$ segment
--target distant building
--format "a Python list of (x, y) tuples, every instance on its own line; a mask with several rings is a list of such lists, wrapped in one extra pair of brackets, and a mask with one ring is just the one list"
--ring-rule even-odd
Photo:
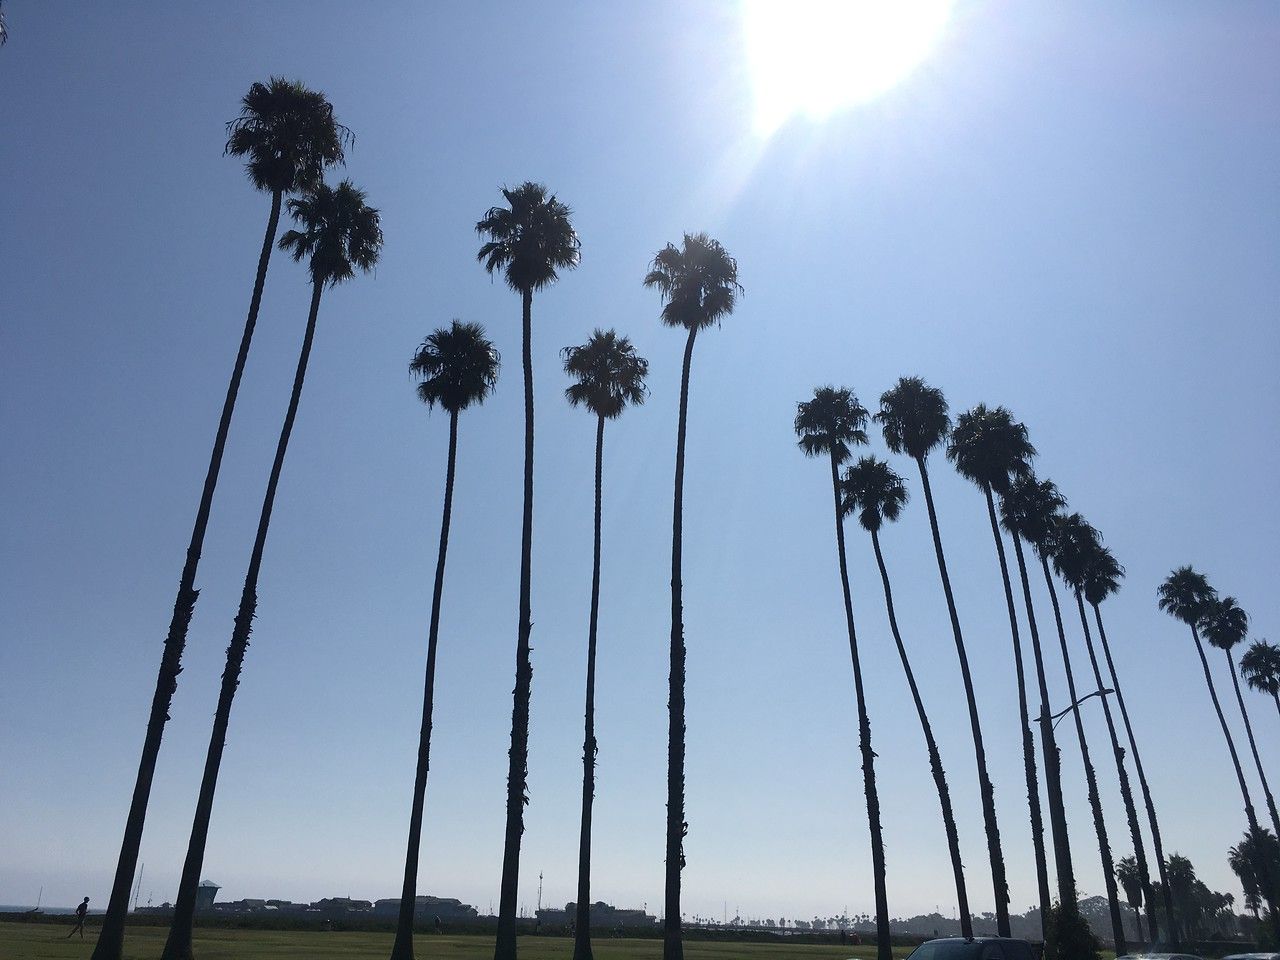
[(212, 909), (217, 894), (221, 886), (207, 880), (199, 882), (196, 893), (195, 907), (196, 911), (202, 911)]
[[(415, 920), (425, 920), (430, 921), (437, 917), (443, 922), (469, 921), (478, 919), (478, 911), (472, 906), (453, 898), (442, 898), (431, 896), (416, 896), (414, 913)], [(376, 901), (373, 905), (373, 913), (377, 916), (397, 916), (400, 908), (401, 898), (387, 898)]]
[(357, 900), (345, 897), (337, 897), (335, 898), (324, 898), (311, 904), (311, 909), (318, 911), (327, 916), (343, 916), (355, 913), (369, 913), (374, 905), (368, 900)]
[[(617, 908), (603, 902), (595, 902), (589, 908), (590, 922), (593, 928), (605, 929), (622, 928), (651, 927), (657, 923), (657, 918), (648, 914), (642, 910)], [(576, 903), (570, 901), (564, 909), (544, 908), (536, 911), (537, 918), (544, 924), (553, 925), (566, 925), (576, 918)]]

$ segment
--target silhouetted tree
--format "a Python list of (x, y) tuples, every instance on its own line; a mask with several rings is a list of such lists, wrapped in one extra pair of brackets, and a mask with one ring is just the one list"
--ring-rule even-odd
[(1280, 846), (1276, 842), (1275, 836), (1264, 829), (1259, 829), (1256, 833), (1251, 829), (1246, 831), (1242, 840), (1228, 850), (1228, 864), (1241, 882), (1245, 907), (1254, 914), (1255, 920), (1260, 920), (1263, 900), (1261, 889), (1261, 877), (1268, 875), (1277, 875), (1276, 868), (1280, 868)]
[(601, 559), (602, 468), (605, 422), (619, 416), (628, 404), (642, 404), (647, 396), (645, 382), (649, 362), (637, 355), (628, 337), (619, 337), (613, 329), (606, 332), (597, 329), (584, 345), (564, 348), (563, 352), (565, 371), (576, 380), (564, 391), (571, 406), (583, 406), (596, 417), (593, 561), (587, 655), (583, 786), (580, 833), (578, 889), (575, 911), (573, 960), (592, 960), (590, 921), (591, 832), (597, 746), (594, 730), (596, 661)]
[(345, 179), (336, 189), (320, 183), (302, 197), (288, 200), (289, 211), (304, 229), (288, 231), (280, 240), (280, 247), (291, 252), (295, 260), (309, 259), (312, 293), (309, 313), (288, 407), (276, 449), (227, 656), (189, 844), (174, 908), (174, 915), (161, 960), (188, 960), (191, 956), (191, 938), (196, 895), (231, 708), (255, 616), (258, 578), (277, 488), (299, 403), (315, 332), (322, 291), (352, 278), (357, 271), (368, 272), (375, 266), (383, 243), (378, 210), (367, 206), (364, 192)]
[(490, 208), (476, 226), (477, 233), (488, 238), (476, 256), (490, 274), (501, 272), (508, 286), (522, 297), (522, 357), (524, 392), (524, 448), (523, 497), (517, 652), (507, 793), (506, 821), (495, 960), (513, 960), (516, 956), (516, 918), (520, 847), (523, 830), (523, 808), (527, 801), (527, 756), (532, 667), (530, 655), (534, 434), (534, 399), (531, 351), (531, 310), (533, 293), (558, 280), (558, 272), (578, 266), (581, 246), (570, 221), (571, 211), (541, 184), (526, 182), (515, 188), (502, 189), (507, 206)]
[(1280, 714), (1280, 648), (1264, 639), (1252, 643), (1241, 658), (1240, 671), (1249, 686), (1253, 689), (1271, 696)]
[[(1160, 882), (1167, 925), (1164, 938), (1172, 945), (1177, 945), (1177, 931), (1172, 924), (1173, 905), (1170, 897), (1162, 839), (1155, 808), (1112, 655), (1100, 609), (1101, 601), (1118, 591), (1120, 581), (1124, 576), (1124, 568), (1117, 562), (1109, 549), (1099, 543), (1090, 556), (1082, 581), (1084, 599), (1092, 606), (1111, 682), (1120, 711), (1135, 768), (1144, 800)], [(1149, 866), (1139, 872), (1142, 879), (1147, 911), (1149, 939), (1154, 943), (1160, 937), (1160, 930), (1154, 918), (1155, 886), (1150, 879)], [(1099, 678), (1099, 688), (1105, 685)]]
[[(1059, 930), (1075, 930), (1080, 914), (1061, 783), (1061, 759), (1051, 714), (1043, 650), (1036, 621), (1022, 541), (1026, 540), (1038, 554), (1046, 548), (1053, 519), (1066, 502), (1051, 481), (1039, 481), (1031, 474), (1014, 478), (1001, 498), (1001, 519), (1013, 542), (1030, 634), (1040, 702), (1038, 721), (1045, 767), (1046, 788), (1054, 850), (1059, 900), (1062, 908), (1055, 921)], [(1054, 929), (1046, 927), (1046, 942), (1051, 944)]]
[(880, 397), (880, 410), (874, 417), (881, 425), (886, 443), (891, 451), (911, 457), (919, 467), (936, 557), (961, 670), (975, 750), (986, 837), (993, 882), (999, 936), (1010, 937), (1008, 885), (995, 810), (994, 790), (989, 776), (977, 703), (966, 650), (945, 560), (926, 462), (929, 452), (945, 442), (950, 428), (947, 403), (941, 391), (928, 385), (921, 378), (905, 377)]
[(1048, 909), (1051, 903), (1033, 736), (1030, 727), (1021, 641), (1006, 557), (996, 513), (995, 494), (1003, 495), (1014, 478), (1027, 475), (1036, 452), (1028, 437), (1027, 429), (1004, 407), (988, 408), (984, 403), (958, 416), (947, 447), (947, 455), (960, 474), (977, 485), (984, 495), (1003, 585), (1012, 639), (1017, 685), (1020, 725), (1041, 920), (1041, 931), (1044, 936)]
[(1280, 817), (1263, 767), (1242, 693), (1233, 653), (1234, 648), (1243, 642), (1248, 634), (1249, 617), (1232, 596), (1211, 600), (1203, 616), (1201, 628), (1208, 642), (1224, 652), (1249, 743), (1266, 800), (1274, 831), (1280, 836)]
[[(1045, 552), (1040, 554), (1044, 574), (1054, 613), (1070, 700), (1068, 709), (1073, 715), (1086, 776), (1088, 796), (1094, 823), (1117, 956), (1126, 953), (1123, 925), (1113, 860), (1096, 778), (1081, 714), (1081, 699), (1077, 691), (1054, 581), (1049, 568), (1050, 558), (1060, 576), (1071, 586), (1073, 577), (1078, 577), (1088, 553), (1094, 546), (1096, 534), (1077, 513), (1070, 516), (1059, 515), (1051, 523)], [(1081, 604), (1082, 621), (1084, 616)]]
[(277, 76), (266, 83), (254, 83), (243, 98), (240, 116), (227, 124), (226, 154), (246, 158), (246, 170), (253, 187), (271, 194), (270, 212), (260, 253), (246, 321), (223, 404), (161, 660), (141, 757), (110, 897), (92, 960), (121, 960), (124, 928), (158, 753), (181, 666), (188, 629), (199, 593), (195, 582), (219, 472), (242, 376), (252, 341), (284, 196), (319, 184), (326, 167), (343, 162), (349, 131), (335, 122), (332, 107), (323, 94)]
[(830, 464), (839, 573), (853, 670), (864, 787), (870, 831), (874, 894), (876, 906), (877, 954), (880, 960), (890, 960), (892, 954), (886, 889), (883, 838), (869, 722), (848, 577), (843, 519), (855, 507), (848, 499), (842, 498), (838, 467), (850, 458), (850, 446), (867, 443), (865, 430), (868, 414), (850, 389), (825, 386), (816, 389), (813, 399), (798, 403), (794, 426), (800, 448), (806, 456), (827, 458)]
[(481, 404), (496, 386), (501, 358), (480, 324), (453, 321), (449, 327), (437, 329), (424, 340), (410, 363), (410, 371), (419, 378), (417, 396), (432, 409), (438, 404), (449, 416), (449, 436), (442, 518), (430, 616), (421, 723), (403, 883), (391, 960), (413, 960), (413, 928), (417, 897), (417, 883), (424, 803), (429, 769), (435, 677), (441, 604), (453, 501), (459, 414), (468, 407)]
[(1135, 857), (1122, 857), (1116, 864), (1116, 876), (1128, 902), (1135, 914), (1137, 940), (1144, 940), (1141, 922), (1141, 916), (1144, 900), (1144, 883)]
[(686, 425), (691, 361), (696, 335), (731, 313), (742, 290), (737, 278), (737, 263), (718, 242), (704, 233), (684, 234), (681, 246), (669, 244), (655, 255), (643, 284), (658, 290), (662, 299), (661, 321), (666, 325), (688, 331), (683, 359), (679, 408), (674, 482), (671, 581), (671, 621), (670, 644), (668, 784), (664, 912), (664, 960), (683, 960), (680, 919), (681, 871), (684, 865), (683, 839), (687, 831), (684, 810), (685, 714), (685, 646), (683, 632), (682, 580), (682, 528)]
[(901, 477), (885, 462), (872, 457), (864, 457), (846, 469), (841, 486), (843, 514), (847, 515), (856, 511), (861, 525), (870, 533), (873, 549), (881, 576), (889, 623), (925, 739), (932, 773), (938, 793), (956, 888), (959, 919), (962, 937), (971, 938), (973, 933), (957, 830), (949, 790), (936, 741), (897, 622), (890, 580), (879, 541), (879, 531), (885, 521), (896, 522), (908, 498), (907, 489)]

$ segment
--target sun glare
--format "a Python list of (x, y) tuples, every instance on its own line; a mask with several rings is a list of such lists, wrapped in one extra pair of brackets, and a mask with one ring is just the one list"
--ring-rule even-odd
[(794, 115), (821, 121), (840, 109), (871, 101), (900, 82), (930, 54), (948, 21), (953, 0), (743, 0), (745, 42), (755, 102), (755, 130), (766, 136)]

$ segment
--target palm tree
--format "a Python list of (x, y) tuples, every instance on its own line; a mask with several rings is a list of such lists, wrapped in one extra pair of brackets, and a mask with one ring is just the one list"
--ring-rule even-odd
[(1022, 543), (1024, 539), (1038, 552), (1046, 547), (1053, 518), (1066, 502), (1051, 481), (1040, 481), (1031, 473), (1014, 479), (1001, 497), (1001, 521), (1013, 542), (1030, 634), (1040, 701), (1038, 720), (1041, 736), (1041, 751), (1044, 758), (1046, 787), (1054, 849), (1059, 899), (1064, 927), (1071, 927), (1079, 916), (1078, 901), (1061, 784), (1061, 760), (1051, 713), (1044, 657), (1036, 620)]
[[(1111, 683), (1121, 715), (1143, 798), (1152, 837), (1152, 845), (1159, 876), (1166, 921), (1166, 938), (1172, 947), (1177, 945), (1178, 933), (1173, 921), (1173, 908), (1161, 835), (1155, 808), (1109, 644), (1100, 609), (1101, 601), (1118, 591), (1120, 581), (1125, 575), (1124, 568), (1117, 562), (1109, 549), (1099, 545), (1092, 555), (1084, 573), (1083, 592), (1085, 600), (1092, 606)], [(1147, 909), (1149, 939), (1154, 943), (1159, 935), (1154, 912), (1154, 887), (1151, 883), (1148, 866), (1144, 887)], [(1099, 688), (1105, 684), (1099, 679)]]
[(435, 676), (440, 614), (453, 499), (459, 415), (466, 408), (481, 404), (496, 386), (501, 358), (480, 324), (453, 321), (449, 327), (437, 329), (424, 340), (410, 363), (410, 371), (420, 379), (417, 388), (418, 397), (432, 409), (438, 404), (449, 416), (449, 437), (443, 509), (429, 627), (422, 716), (402, 891), (391, 960), (413, 960), (413, 929), (423, 813), (429, 768)]
[(668, 782), (664, 915), (664, 960), (683, 960), (680, 920), (681, 871), (684, 865), (683, 839), (687, 831), (684, 810), (685, 712), (685, 654), (682, 594), (682, 517), (688, 394), (692, 353), (697, 334), (731, 313), (742, 290), (737, 278), (737, 264), (722, 245), (705, 233), (684, 234), (680, 248), (670, 243), (656, 254), (642, 283), (659, 291), (663, 302), (661, 317), (663, 324), (688, 331), (683, 359), (674, 480), (671, 591)]
[[(1141, 915), (1144, 899), (1144, 891), (1145, 883), (1140, 869), (1134, 857), (1122, 857), (1116, 864), (1116, 877), (1135, 916), (1137, 939), (1140, 943), (1143, 939), (1141, 921)], [(1147, 897), (1148, 909), (1151, 900)]]
[(876, 906), (877, 952), (879, 960), (890, 960), (892, 955), (887, 901), (883, 839), (869, 718), (866, 708), (864, 688), (848, 577), (843, 522), (844, 516), (856, 507), (853, 502), (842, 498), (838, 467), (850, 457), (850, 446), (867, 443), (865, 430), (868, 414), (850, 389), (825, 386), (816, 389), (813, 400), (799, 402), (794, 425), (800, 448), (806, 456), (829, 458), (833, 491), (838, 562), (853, 670), (864, 786), (870, 831), (874, 894)]
[[(1113, 860), (1095, 773), (1083, 724), (1080, 707), (1082, 700), (1077, 690), (1055, 585), (1049, 566), (1050, 559), (1062, 580), (1073, 586), (1079, 577), (1090, 551), (1095, 545), (1096, 532), (1077, 514), (1066, 516), (1060, 514), (1050, 523), (1048, 540), (1039, 554), (1054, 614), (1069, 694), (1069, 711), (1073, 716), (1085, 771), (1088, 794), (1098, 845), (1116, 952), (1118, 957), (1126, 952), (1123, 925)], [(1082, 604), (1080, 610), (1082, 621), (1084, 617)], [(1112, 724), (1112, 740), (1116, 743)]]
[(920, 473), (938, 566), (961, 670), (975, 750), (988, 851), (993, 881), (998, 934), (1003, 937), (1010, 937), (1009, 898), (1004, 861), (995, 811), (994, 790), (989, 776), (976, 698), (966, 650), (945, 560), (926, 462), (929, 452), (946, 440), (950, 427), (947, 403), (941, 391), (928, 385), (921, 378), (905, 377), (880, 397), (880, 410), (874, 417), (881, 424), (886, 444), (892, 452), (909, 456), (916, 461)]
[(335, 122), (332, 107), (323, 94), (277, 76), (266, 83), (254, 83), (244, 97), (240, 116), (227, 124), (226, 154), (246, 158), (246, 171), (254, 188), (271, 193), (271, 206), (244, 329), (224, 401), (162, 655), (140, 761), (109, 903), (91, 960), (121, 960), (124, 928), (154, 772), (173, 694), (176, 688), (188, 630), (198, 596), (195, 580), (227, 438), (254, 331), (284, 195), (317, 185), (327, 167), (342, 162), (351, 133)]
[(249, 640), (257, 604), (257, 583), (276, 493), (299, 403), (315, 332), (322, 291), (352, 278), (357, 271), (370, 272), (378, 260), (382, 239), (379, 212), (366, 204), (365, 193), (345, 179), (336, 189), (320, 183), (302, 197), (288, 200), (289, 211), (304, 229), (288, 231), (280, 240), (280, 248), (290, 251), (296, 261), (309, 257), (312, 292), (308, 318), (287, 411), (284, 419), (266, 489), (246, 577), (230, 643), (192, 829), (170, 930), (162, 956), (163, 960), (189, 960), (195, 899), (207, 838), (217, 780), (232, 704)]
[(1249, 617), (1232, 596), (1211, 601), (1200, 625), (1205, 637), (1211, 645), (1223, 651), (1227, 659), (1236, 697), (1271, 818), (1274, 831), (1280, 837), (1280, 817), (1262, 765), (1251, 723), (1243, 698), (1233, 653), (1233, 649), (1245, 640), (1248, 631)]
[(896, 522), (908, 498), (908, 491), (901, 477), (885, 462), (872, 457), (864, 457), (845, 471), (841, 488), (844, 515), (857, 511), (860, 523), (869, 533), (881, 577), (889, 623), (925, 739), (931, 768), (938, 794), (952, 864), (962, 936), (968, 939), (973, 937), (972, 924), (955, 820), (949, 790), (937, 745), (897, 622), (890, 581), (879, 541), (879, 531), (885, 521)]
[(1240, 659), (1240, 671), (1249, 686), (1253, 689), (1271, 696), (1280, 714), (1280, 647), (1263, 640), (1253, 642)]
[(1042, 938), (1051, 901), (1050, 896), (1033, 736), (1030, 727), (1021, 641), (1005, 551), (996, 513), (995, 494), (1004, 495), (1012, 480), (1030, 472), (1030, 462), (1037, 453), (1028, 438), (1027, 429), (1004, 407), (988, 409), (984, 403), (958, 416), (947, 447), (947, 455), (960, 474), (977, 485), (984, 494), (1003, 584), (1014, 652), (1025, 775), (1038, 888)]
[(501, 271), (508, 286), (522, 297), (522, 356), (524, 391), (524, 466), (519, 605), (515, 680), (507, 793), (505, 836), (495, 960), (513, 960), (516, 956), (516, 917), (520, 847), (523, 828), (523, 808), (527, 801), (527, 758), (532, 667), (530, 655), (531, 615), (531, 563), (533, 507), (534, 410), (531, 346), (531, 311), (533, 294), (558, 280), (559, 271), (577, 267), (580, 257), (580, 243), (570, 221), (571, 211), (542, 185), (528, 181), (518, 187), (501, 190), (508, 206), (490, 208), (476, 226), (477, 233), (488, 238), (476, 256), (490, 274)]
[(1259, 921), (1262, 902), (1255, 865), (1255, 853), (1252, 842), (1252, 835), (1247, 831), (1244, 839), (1228, 850), (1228, 864), (1237, 877), (1241, 885), (1246, 909), (1254, 914), (1255, 921)]
[(628, 404), (642, 404), (647, 396), (646, 379), (649, 361), (637, 355), (629, 339), (611, 330), (606, 332), (597, 329), (585, 344), (563, 349), (565, 371), (576, 380), (564, 391), (571, 406), (583, 406), (596, 417), (594, 529), (592, 582), (588, 632), (583, 783), (575, 931), (574, 960), (592, 960), (590, 929), (590, 883), (592, 806), (594, 797), (597, 744), (594, 732), (596, 659), (601, 560), (602, 469), (605, 422), (619, 416)]

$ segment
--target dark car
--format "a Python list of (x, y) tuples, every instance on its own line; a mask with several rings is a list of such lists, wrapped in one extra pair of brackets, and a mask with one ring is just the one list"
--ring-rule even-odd
[(1040, 952), (1027, 941), (1018, 939), (994, 937), (984, 937), (969, 939), (956, 937), (931, 940), (921, 944), (909, 956), (908, 960), (1039, 960)]

